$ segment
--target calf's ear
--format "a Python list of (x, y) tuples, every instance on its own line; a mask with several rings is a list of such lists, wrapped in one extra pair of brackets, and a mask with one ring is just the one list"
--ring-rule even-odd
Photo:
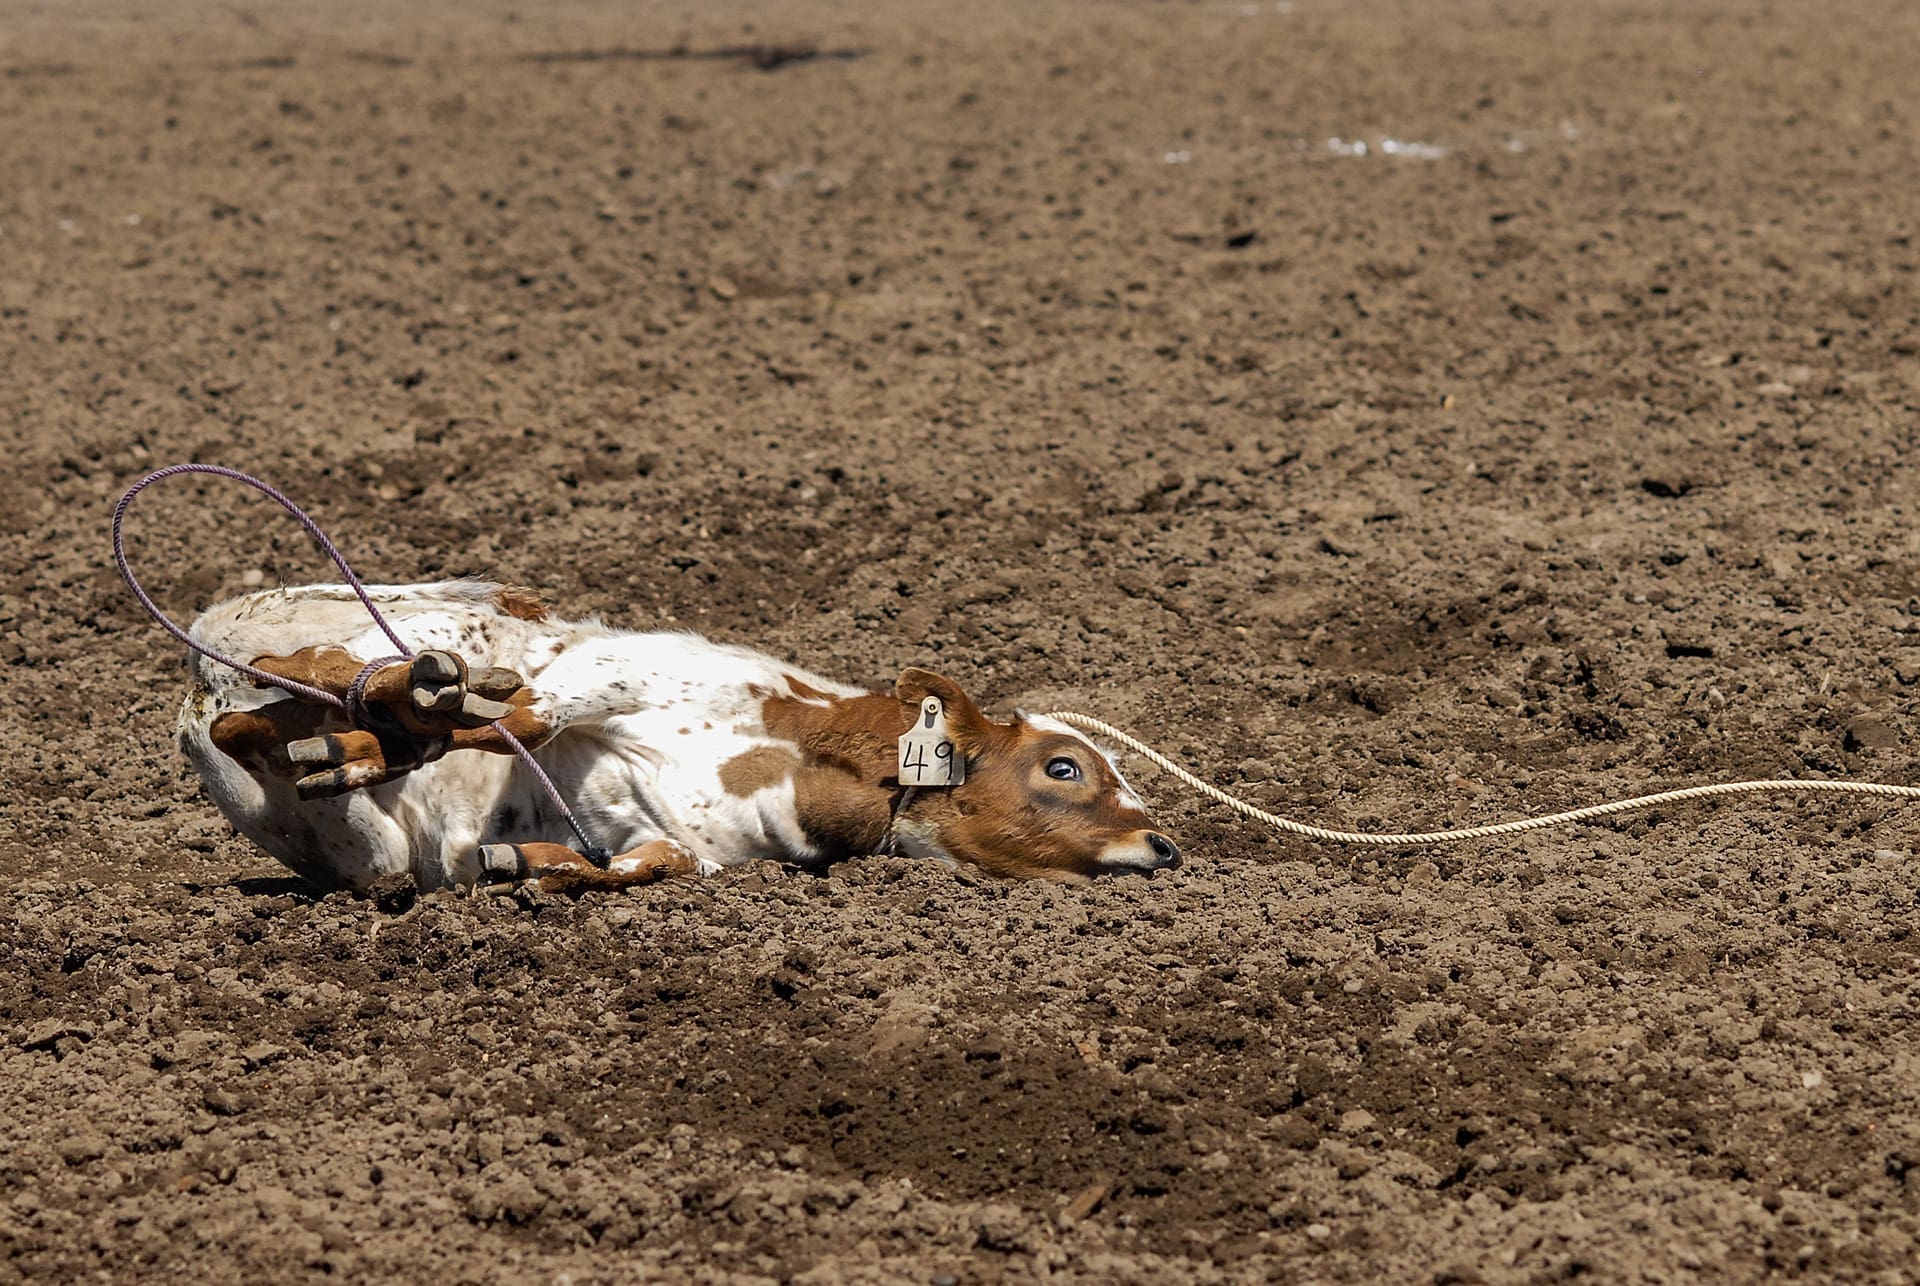
[(944, 708), (947, 726), (956, 743), (967, 754), (977, 754), (986, 750), (992, 724), (969, 696), (953, 681), (937, 673), (916, 667), (910, 667), (902, 671), (896, 686), (896, 695), (902, 706), (905, 719), (911, 724), (919, 715), (921, 702), (929, 695), (939, 698)]

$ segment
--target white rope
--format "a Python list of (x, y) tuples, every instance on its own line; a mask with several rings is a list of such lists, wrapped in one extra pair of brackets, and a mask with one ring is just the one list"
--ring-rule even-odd
[(1076, 712), (1056, 711), (1045, 716), (1129, 747), (1198, 792), (1243, 815), (1285, 832), (1325, 841), (1383, 847), (1453, 843), (1579, 822), (1669, 803), (1717, 796), (1787, 792), (1866, 795), (1899, 799), (1920, 799), (1920, 787), (1867, 782), (1785, 779), (1743, 781), (1687, 787), (1542, 816), (1444, 831), (1384, 834), (1334, 830), (1282, 817), (1257, 807), (1210, 784), (1137, 739), (1100, 720)]

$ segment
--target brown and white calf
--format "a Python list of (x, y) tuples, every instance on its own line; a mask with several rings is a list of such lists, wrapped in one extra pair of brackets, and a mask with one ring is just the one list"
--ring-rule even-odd
[[(533, 875), (549, 886), (616, 886), (763, 859), (813, 866), (880, 851), (965, 863), (1004, 877), (1072, 878), (1177, 866), (1178, 848), (1158, 831), (1111, 761), (1076, 731), (1040, 717), (993, 721), (953, 682), (920, 668), (904, 671), (893, 694), (872, 694), (826, 680), (759, 652), (682, 633), (641, 633), (555, 619), (533, 594), (496, 585), (459, 581), (371, 588), (372, 597), (417, 657), (377, 670), (364, 692), (376, 731), (352, 728), (339, 708), (298, 699), (196, 654), (178, 735), (216, 804), (240, 832), (296, 872), (323, 885), (363, 889), (382, 876), (406, 872), (422, 889)], [(209, 609), (190, 630), (201, 644), (341, 697), (365, 664), (393, 650), (344, 585), (256, 592)], [(898, 784), (897, 742), (929, 694), (943, 701), (949, 733), (968, 767), (963, 785), (907, 791)], [(488, 721), (496, 718), (532, 749), (593, 840), (618, 855), (604, 872), (565, 847), (566, 823)]]

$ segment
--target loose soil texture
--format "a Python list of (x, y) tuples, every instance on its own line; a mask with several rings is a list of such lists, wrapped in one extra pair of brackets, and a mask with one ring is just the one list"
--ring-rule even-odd
[[(1681, 783), (1783, 774), (1908, 780), (1920, 695), (1920, 244), (1920, 9), (1896, 2), (1542, 0), (712, 5), (10, 2), (0, 5), (0, 729), (0, 1279), (933, 1282), (1914, 1280), (1920, 1256), (1920, 976), (1915, 975), (1919, 813), (1843, 800), (1702, 805), (1460, 848), (1371, 854), (1272, 839), (1132, 767), (1189, 862), (1151, 881), (1012, 887), (882, 858), (814, 877), (761, 868), (614, 897), (316, 897), (230, 833), (170, 744), (181, 662), (118, 583), (105, 540), (112, 500), (146, 469), (192, 457), (258, 471), (310, 505), (372, 579), (490, 575), (626, 626), (693, 628), (879, 686), (909, 663), (945, 669), (999, 709), (1077, 707), (1134, 729), (1260, 804), (1331, 823), (1402, 829), (1497, 819)], [(135, 557), (179, 614), (254, 585), (324, 578), (298, 529), (241, 492), (173, 482), (134, 511)]]

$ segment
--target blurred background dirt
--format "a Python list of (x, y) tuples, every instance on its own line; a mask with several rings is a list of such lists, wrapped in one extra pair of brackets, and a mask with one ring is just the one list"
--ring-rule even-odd
[[(1767, 774), (1909, 779), (1920, 652), (1915, 9), (1899, 3), (1187, 3), (655, 5), (0, 3), (0, 622), (0, 1278), (882, 1281), (1602, 1280), (1911, 1279), (1920, 1234), (1915, 815), (1840, 801), (1701, 806), (1446, 851), (1364, 854), (1269, 839), (1134, 768), (1189, 864), (1152, 881), (1018, 888), (881, 859), (816, 879), (764, 868), (612, 898), (318, 899), (229, 832), (170, 744), (182, 665), (117, 582), (105, 537), (113, 498), (149, 467), (200, 458), (260, 472), (311, 506), (371, 579), (496, 576), (627, 627), (690, 627), (880, 686), (907, 663), (942, 667), (998, 708), (1080, 708), (1143, 732), (1221, 783), (1296, 816), (1397, 829), (1489, 820), (1678, 783)], [(248, 586), (324, 576), (298, 529), (242, 493), (176, 481), (132, 517), (137, 562), (181, 616)]]

